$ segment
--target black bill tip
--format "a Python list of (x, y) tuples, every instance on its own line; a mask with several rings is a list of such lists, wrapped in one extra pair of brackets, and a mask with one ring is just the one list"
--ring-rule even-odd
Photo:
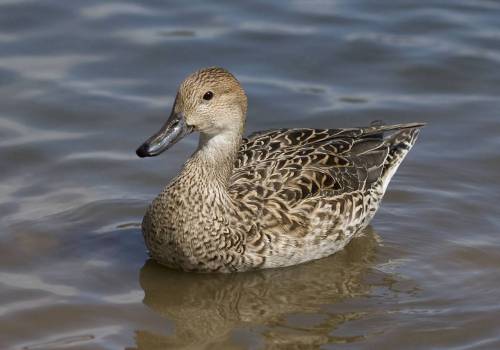
[(136, 151), (137, 156), (141, 158), (149, 157), (150, 155), (147, 144), (142, 144)]

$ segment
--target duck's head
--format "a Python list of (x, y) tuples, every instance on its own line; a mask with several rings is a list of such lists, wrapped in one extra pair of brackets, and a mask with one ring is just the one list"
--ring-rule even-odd
[(136, 152), (139, 157), (155, 156), (166, 150), (185, 136), (193, 131), (197, 131), (208, 138), (224, 133), (241, 134), (244, 125), (247, 107), (247, 98), (243, 89), (238, 81), (233, 75), (223, 68), (212, 67), (199, 70), (186, 78), (180, 85), (170, 116), (161, 129), (138, 148)]

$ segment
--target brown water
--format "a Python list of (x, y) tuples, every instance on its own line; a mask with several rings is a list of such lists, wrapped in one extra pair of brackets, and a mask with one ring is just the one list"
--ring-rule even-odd
[[(500, 98), (500, 1), (295, 1), (270, 4), (266, 1), (240, 4), (230, 1), (188, 3), (174, 2), (28, 1), (0, 0), (0, 349), (496, 349), (500, 348)], [(242, 81), (251, 99), (247, 131), (280, 127), (335, 127), (364, 125), (379, 118), (388, 123), (428, 121), (417, 144), (393, 180), (383, 204), (366, 235), (335, 256), (292, 268), (224, 276), (187, 274), (163, 269), (148, 260), (139, 227), (145, 207), (177, 171), (198, 142), (191, 136), (157, 159), (140, 160), (133, 154), (136, 147), (166, 119), (178, 83), (194, 69), (219, 64), (232, 70)]]

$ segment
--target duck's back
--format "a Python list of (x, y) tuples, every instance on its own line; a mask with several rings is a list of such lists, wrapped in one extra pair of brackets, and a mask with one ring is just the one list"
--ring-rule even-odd
[(331, 254), (344, 247), (357, 232), (368, 224), (375, 212), (393, 174), (415, 142), (421, 124), (401, 124), (388, 126), (380, 125), (363, 128), (337, 129), (280, 129), (256, 133), (243, 140), (230, 182), (229, 192), (239, 207), (242, 219), (250, 223), (248, 243), (250, 250), (265, 257), (264, 267), (289, 265)]

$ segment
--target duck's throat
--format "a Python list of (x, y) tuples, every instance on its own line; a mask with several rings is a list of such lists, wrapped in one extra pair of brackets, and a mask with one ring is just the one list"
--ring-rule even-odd
[(199, 144), (198, 148), (186, 165), (186, 171), (193, 171), (199, 174), (200, 182), (208, 186), (215, 185), (218, 187), (226, 187), (234, 168), (234, 164), (241, 141), (241, 133), (237, 132), (227, 131), (226, 132), (214, 135), (200, 134)]

